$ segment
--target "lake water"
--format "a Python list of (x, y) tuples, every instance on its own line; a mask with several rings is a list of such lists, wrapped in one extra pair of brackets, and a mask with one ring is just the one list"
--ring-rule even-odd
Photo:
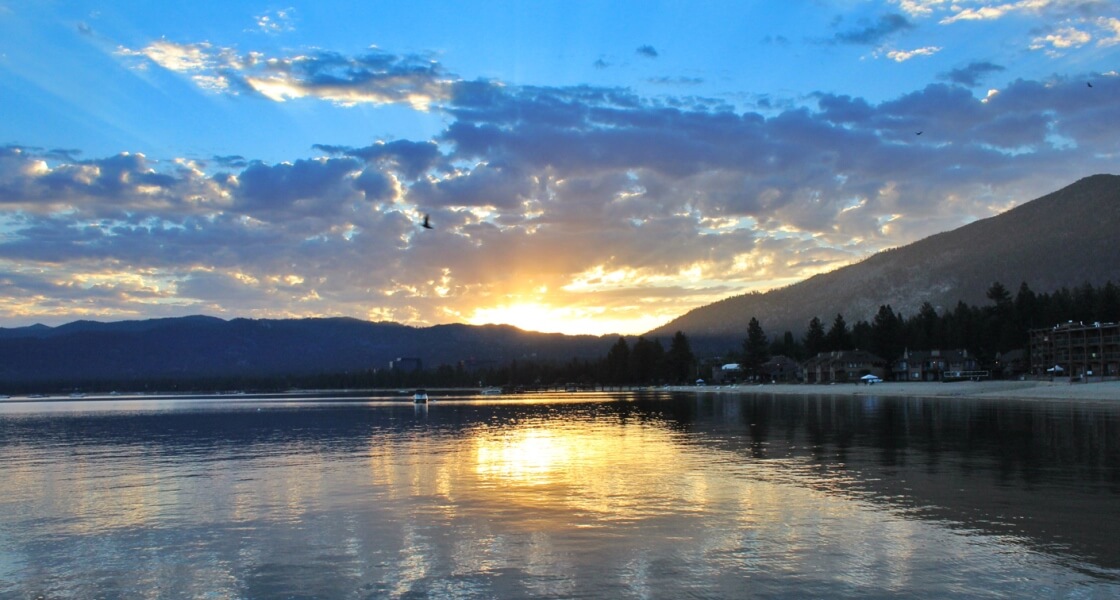
[(1120, 598), (1120, 405), (927, 399), (580, 393), (482, 399), (436, 397), (428, 408), (386, 398), (138, 399), (0, 402), (0, 598), (247, 598), (1082, 598)]

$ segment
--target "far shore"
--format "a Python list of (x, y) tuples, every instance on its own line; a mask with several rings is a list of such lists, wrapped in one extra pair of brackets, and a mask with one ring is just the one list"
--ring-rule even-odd
[(917, 397), (953, 397), (983, 399), (1050, 400), (1100, 401), (1120, 401), (1120, 381), (1094, 382), (1090, 383), (1039, 381), (967, 381), (943, 383), (939, 382), (885, 382), (873, 384), (744, 384), (729, 386), (675, 386), (674, 390), (714, 393), (741, 394), (766, 394), (800, 396), (815, 395)]

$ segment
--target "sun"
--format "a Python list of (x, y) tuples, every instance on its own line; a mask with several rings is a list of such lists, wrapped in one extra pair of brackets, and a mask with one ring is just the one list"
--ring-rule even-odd
[(498, 306), (476, 308), (466, 322), (473, 325), (496, 324), (507, 324), (529, 331), (573, 335), (640, 334), (655, 328), (664, 323), (666, 318), (645, 314), (621, 315), (603, 308), (589, 307), (553, 306), (539, 302), (517, 302)]

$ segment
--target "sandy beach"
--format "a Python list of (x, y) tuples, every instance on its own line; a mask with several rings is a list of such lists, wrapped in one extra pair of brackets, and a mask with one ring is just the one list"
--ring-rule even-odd
[(1081, 383), (1038, 381), (986, 381), (980, 382), (965, 381), (948, 383), (932, 382), (884, 382), (871, 385), (861, 384), (836, 384), (832, 385), (792, 384), (743, 385), (733, 386), (686, 386), (673, 389), (720, 393), (762, 393), (780, 395), (831, 395), (854, 396), (931, 397), (955, 397), (985, 399), (1052, 400), (1094, 401), (1120, 401), (1120, 381)]

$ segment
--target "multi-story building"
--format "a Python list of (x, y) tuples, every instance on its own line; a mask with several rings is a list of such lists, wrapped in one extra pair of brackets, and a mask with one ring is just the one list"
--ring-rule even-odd
[(988, 378), (989, 371), (981, 371), (977, 360), (966, 350), (935, 350), (915, 351), (907, 350), (893, 365), (893, 378), (898, 381), (936, 381), (948, 379), (967, 379)]
[(1048, 328), (1030, 330), (1030, 369), (1032, 375), (1065, 378), (1120, 378), (1120, 323), (1097, 323), (1087, 324), (1071, 321)]
[(858, 350), (823, 352), (802, 363), (802, 380), (807, 383), (837, 383), (858, 382), (863, 375), (871, 374), (881, 378), (886, 376), (889, 368), (885, 360), (869, 352)]
[(771, 358), (760, 366), (760, 381), (767, 382), (789, 383), (798, 381), (800, 376), (800, 365), (792, 358), (782, 355), (778, 355)]

